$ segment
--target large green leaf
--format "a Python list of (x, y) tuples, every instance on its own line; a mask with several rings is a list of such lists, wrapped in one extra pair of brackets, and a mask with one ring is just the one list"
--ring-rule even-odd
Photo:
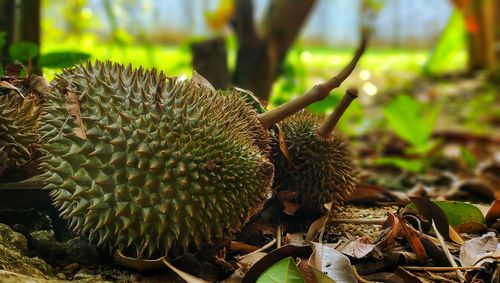
[(38, 47), (36, 44), (29, 42), (24, 41), (20, 41), (12, 44), (9, 48), (9, 54), (11, 58), (16, 60), (23, 61), (30, 60), (36, 57), (38, 53)]
[(458, 59), (466, 54), (466, 35), (463, 14), (457, 9), (455, 9), (450, 17), (447, 25), (442, 33), (438, 42), (434, 49), (433, 49), (429, 59), (425, 65), (423, 71), (427, 74), (433, 74), (447, 72), (456, 70), (456, 63), (453, 61), (459, 61)]
[(274, 282), (279, 283), (304, 283), (305, 281), (300, 271), (296, 265), (292, 257), (288, 257), (274, 264), (261, 274), (257, 280), (257, 283), (270, 283)]
[(425, 106), (425, 115), (423, 104), (408, 96), (404, 95), (399, 95), (385, 108), (384, 113), (385, 117), (389, 124), (389, 127), (400, 137), (415, 147), (416, 150), (425, 151), (429, 149), (430, 138), (440, 111), (440, 105), (430, 106)]
[(41, 55), (38, 60), (38, 64), (40, 67), (53, 68), (65, 68), (74, 66), (74, 65), (87, 60), (91, 57), (90, 54), (82, 52), (52, 52)]
[[(465, 224), (470, 222), (474, 222), (484, 224), (485, 220), (484, 216), (478, 207), (472, 204), (464, 202), (452, 201), (433, 201), (436, 205), (442, 209), (446, 216), (450, 225), (455, 228), (461, 224)], [(416, 209), (414, 204), (407, 205), (409, 208)]]

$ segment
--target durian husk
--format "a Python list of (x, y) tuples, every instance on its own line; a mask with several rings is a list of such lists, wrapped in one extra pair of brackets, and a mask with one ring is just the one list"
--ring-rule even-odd
[(38, 173), (36, 164), (39, 153), (37, 149), (39, 140), (38, 128), (41, 111), (40, 103), (41, 99), (21, 87), (17, 88), (14, 84), (4, 81), (6, 84), (0, 86), (0, 182), (16, 181), (30, 177)]
[(147, 258), (166, 254), (174, 248), (180, 247), (185, 251), (193, 247), (201, 247), (236, 231), (248, 217), (250, 212), (265, 200), (270, 190), (274, 169), (254, 132), (258, 122), (255, 111), (236, 93), (220, 93), (188, 80), (183, 81), (160, 74), (155, 70), (136, 69), (117, 64), (96, 62), (65, 70), (54, 80), (44, 108), (42, 146), (47, 155), (44, 161), (46, 189), (50, 190), (55, 204), (76, 232), (88, 235), (92, 241), (111, 250), (118, 249), (138, 258)]
[(357, 183), (358, 169), (354, 161), (349, 145), (339, 132), (335, 132), (331, 138), (322, 138), (317, 133), (317, 129), (323, 120), (307, 111), (302, 111), (284, 120), (279, 124), (282, 132), (287, 150), (287, 156), (278, 147), (278, 141), (274, 142), (272, 159), (275, 165), (275, 176), (273, 188), (276, 192), (282, 191), (297, 192), (295, 202), (316, 208), (320, 211), (325, 211), (324, 204), (331, 202), (335, 204), (340, 204), (346, 200), (354, 189)]

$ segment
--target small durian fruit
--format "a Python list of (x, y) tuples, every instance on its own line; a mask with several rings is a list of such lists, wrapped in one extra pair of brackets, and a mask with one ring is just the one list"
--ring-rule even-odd
[(275, 177), (273, 187), (276, 192), (287, 190), (294, 193), (294, 201), (309, 207), (323, 211), (323, 205), (330, 202), (338, 204), (346, 200), (356, 186), (358, 170), (353, 160), (347, 141), (338, 132), (332, 133), (335, 126), (348, 105), (357, 97), (357, 90), (349, 89), (333, 113), (322, 123), (320, 118), (306, 111), (302, 111), (286, 119), (279, 123), (288, 152), (284, 154), (274, 146), (272, 158), (275, 166)]
[(0, 87), (0, 182), (15, 181), (30, 177), (36, 172), (30, 172), (31, 167), (30, 164), (36, 162), (37, 156), (37, 146), (39, 138), (38, 131), (38, 122), (41, 112), (39, 105), (40, 98), (34, 95), (27, 93), (22, 93), (20, 89), (11, 87), (7, 89)]

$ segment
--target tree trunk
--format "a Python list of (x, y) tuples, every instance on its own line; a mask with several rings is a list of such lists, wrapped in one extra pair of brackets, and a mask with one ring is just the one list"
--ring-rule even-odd
[(229, 85), (229, 72), (227, 64), (227, 52), (224, 38), (219, 37), (208, 40), (191, 44), (192, 60), (192, 66), (197, 72), (210, 82), (215, 89), (227, 89)]
[(487, 70), (493, 81), (500, 82), (500, 70), (499, 66), (500, 62), (500, 0), (476, 0), (471, 2), (470, 7), (464, 7), (463, 10), (466, 18), (474, 22), (472, 29), (469, 24), (469, 71)]
[(271, 1), (269, 8), (263, 22), (262, 35), (258, 34), (253, 21), (253, 12), (252, 1), (246, 0), (236, 0), (235, 15), (236, 30), (239, 46), (237, 54), (237, 61), (236, 68), (233, 75), (233, 85), (250, 90), (259, 98), (263, 101), (268, 101), (271, 91), (272, 85), (284, 60), (289, 49), (295, 40), (308, 15), (316, 1), (314, 0), (277, 0)]
[[(254, 19), (252, 0), (235, 0), (233, 26), (238, 41), (238, 45), (236, 66), (232, 76), (232, 85), (252, 91), (261, 101), (268, 101), (274, 81), (290, 47), (294, 42), (309, 13), (316, 2), (315, 0), (272, 0), (263, 21), (261, 30), (257, 30)], [(221, 79), (228, 70), (222, 66), (226, 63), (216, 62), (215, 58), (220, 57), (218, 49), (214, 49), (210, 54), (205, 55), (211, 59), (207, 59), (200, 65), (196, 63), (201, 61), (197, 53), (199, 49), (193, 48), (193, 67), (216, 87), (220, 85), (221, 81), (216, 81), (216, 77)], [(221, 75), (216, 75), (212, 72), (221, 72)], [(212, 39), (206, 44), (210, 46)], [(213, 66), (206, 65), (213, 64)]]

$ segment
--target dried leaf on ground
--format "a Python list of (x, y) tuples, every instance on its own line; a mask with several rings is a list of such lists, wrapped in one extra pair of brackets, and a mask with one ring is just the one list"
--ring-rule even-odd
[(164, 258), (161, 258), (162, 262), (178, 275), (180, 277), (186, 281), (186, 282), (193, 283), (208, 283), (208, 281), (206, 281), (200, 278), (196, 277), (181, 270), (177, 268), (170, 263)]
[(318, 282), (356, 282), (356, 279), (352, 271), (351, 263), (347, 257), (338, 251), (326, 245), (318, 243), (312, 243), (314, 247), (314, 250), (309, 259), (308, 263)]
[(500, 199), (498, 199), (494, 201), (487, 213), (485, 217), (485, 219), (486, 223), (490, 224), (495, 222), (499, 217), (500, 219)]
[[(459, 258), (462, 266), (471, 266), (475, 264), (477, 260), (494, 251), (497, 250), (498, 243), (498, 239), (494, 232), (489, 232), (481, 236), (464, 242), (465, 243), (461, 246)], [(493, 259), (487, 259), (482, 262), (493, 262)]]
[(419, 258), (420, 263), (425, 264), (427, 261), (427, 255), (423, 246), (419, 238), (418, 234), (412, 227), (407, 224), (401, 219), (400, 218), (401, 223), (402, 231), (410, 246), (417, 256), (418, 260)]
[(87, 139), (85, 132), (86, 130), (83, 122), (79, 104), (78, 99), (74, 91), (68, 89), (67, 93), (68, 95), (68, 103), (67, 108), (70, 114), (74, 116), (78, 125), (78, 127), (74, 129), (74, 131), (75, 135), (83, 139)]
[(360, 237), (355, 240), (350, 242), (341, 249), (340, 252), (357, 259), (363, 258), (372, 252), (375, 246), (371, 241), (371, 240), (366, 237)]

